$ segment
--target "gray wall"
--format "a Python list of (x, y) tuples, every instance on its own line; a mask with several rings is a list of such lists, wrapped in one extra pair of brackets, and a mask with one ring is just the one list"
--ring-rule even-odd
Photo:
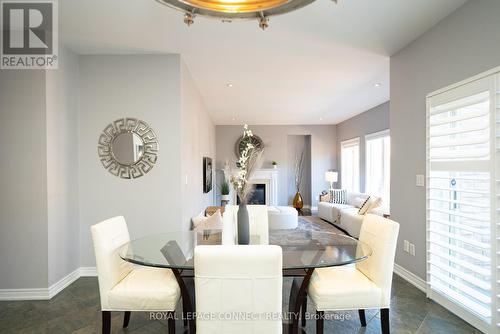
[[(425, 188), (415, 186), (415, 174), (425, 174), (425, 96), (430, 92), (500, 65), (500, 45), (499, 41), (500, 31), (500, 0), (474, 0), (467, 3), (391, 58), (391, 90), (390, 113), (391, 145), (391, 217), (401, 224), (398, 248), (396, 258), (397, 263), (422, 278), (426, 278), (425, 251)], [(404, 238), (416, 245), (416, 257), (410, 256), (402, 250)]]
[(0, 190), (0, 254), (0, 289), (33, 288), (46, 288), (48, 283), (47, 254), (47, 160), (46, 149), (45, 72), (40, 70), (0, 70)]
[[(181, 120), (180, 57), (176, 55), (138, 55), (122, 56), (80, 56), (80, 62), (79, 164), (80, 230), (81, 240), (81, 266), (94, 266), (95, 261), (90, 232), (90, 226), (110, 217), (121, 215), (125, 216), (132, 239), (153, 233), (177, 230), (181, 229), (182, 210), (181, 201)], [(97, 141), (102, 130), (111, 122), (122, 117), (135, 117), (146, 121), (155, 131), (158, 137), (160, 149), (158, 161), (154, 168), (146, 175), (137, 179), (127, 180), (116, 177), (103, 168), (97, 154)]]
[[(79, 141), (79, 189), (81, 249), (81, 267), (94, 266), (94, 255), (89, 227), (102, 220), (118, 215), (125, 216), (132, 239), (152, 233), (190, 229), (190, 219), (214, 203), (214, 191), (203, 194), (202, 156), (215, 157), (215, 128), (206, 110), (201, 97), (187, 67), (183, 63), (179, 55), (121, 55), (117, 56), (80, 56), (80, 103), (79, 126), (80, 138), (86, 138)], [(154, 168), (143, 177), (132, 180), (123, 180), (112, 175), (104, 169), (97, 155), (97, 141), (100, 133), (108, 123), (122, 117), (136, 117), (149, 123), (157, 134), (160, 146), (159, 159)]]
[[(96, 265), (89, 230), (90, 225), (116, 215), (125, 215), (132, 238), (163, 231), (189, 229), (191, 217), (213, 203), (214, 191), (204, 195), (202, 188), (202, 156), (215, 157), (215, 128), (187, 68), (183, 65), (179, 55), (91, 56), (77, 56), (61, 45), (59, 69), (48, 71), (2, 71), (0, 77), (0, 123), (2, 127), (0, 153), (10, 159), (1, 159), (0, 250), (5, 256), (0, 257), (0, 289), (35, 288), (47, 288), (78, 268)], [(105, 126), (116, 119), (129, 116), (143, 119), (153, 127), (159, 137), (160, 151), (158, 163), (148, 175), (135, 180), (123, 180), (112, 175), (103, 168), (97, 156), (97, 139)]]
[(197, 215), (201, 212), (208, 206), (213, 205), (214, 201), (214, 195), (217, 188), (213, 187), (209, 193), (203, 193), (203, 156), (210, 157), (215, 161), (215, 127), (206, 109), (202, 98), (194, 82), (188, 69), (185, 64), (181, 61), (181, 77), (182, 83), (181, 87), (182, 125), (182, 148), (181, 153), (182, 157), (181, 161), (182, 167), (182, 218), (183, 230), (188, 230), (191, 226), (191, 218)]
[(78, 99), (78, 57), (62, 46), (59, 49), (59, 69), (47, 71), (46, 78), (47, 167), (48, 243), (48, 282), (49, 286), (58, 281), (79, 267), (79, 246), (78, 201)]
[[(271, 163), (274, 160), (279, 163), (278, 198), (279, 205), (288, 205), (287, 173), (287, 139), (288, 135), (311, 135), (311, 173), (312, 177), (311, 184), (312, 207), (317, 207), (318, 196), (321, 191), (327, 189), (328, 185), (324, 178), (325, 171), (337, 168), (337, 154), (336, 145), (337, 141), (335, 125), (250, 125), (250, 128), (254, 133), (262, 138), (266, 147), (263, 158), (263, 168), (272, 168)], [(216, 164), (217, 174), (217, 184), (220, 184), (221, 178), (220, 170), (223, 166), (226, 159), (228, 159), (232, 168), (235, 168), (236, 157), (235, 154), (235, 142), (243, 132), (242, 125), (218, 125), (216, 128), (216, 144), (217, 160)], [(220, 192), (217, 190), (217, 201), (220, 201)]]
[(1, 193), (0, 208), (0, 252), (5, 255), (0, 258), (0, 289), (33, 288), (47, 288), (79, 267), (78, 183), (77, 125), (78, 119), (78, 57), (61, 45), (59, 56), (59, 69), (46, 71), (32, 70), (2, 70), (0, 77), (0, 123), (2, 127), (0, 152), (1, 156), (10, 159), (0, 159), (2, 174), (0, 182)]
[[(342, 170), (340, 155), (340, 145), (341, 141), (352, 139), (358, 137), (360, 138), (360, 191), (364, 193), (365, 189), (365, 135), (389, 129), (390, 125), (390, 120), (389, 101), (382, 104), (369, 110), (355, 116), (341, 123), (337, 124), (337, 150), (339, 153), (339, 171), (341, 174)], [(341, 175), (339, 173), (339, 181), (338, 185), (340, 186)]]

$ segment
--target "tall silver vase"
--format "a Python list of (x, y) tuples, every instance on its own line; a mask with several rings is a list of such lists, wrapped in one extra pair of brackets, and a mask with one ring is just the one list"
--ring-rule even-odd
[(237, 217), (238, 221), (237, 220), (238, 230), (238, 244), (243, 245), (248, 245), (250, 240), (249, 229), (249, 214), (247, 208), (246, 203), (240, 203)]

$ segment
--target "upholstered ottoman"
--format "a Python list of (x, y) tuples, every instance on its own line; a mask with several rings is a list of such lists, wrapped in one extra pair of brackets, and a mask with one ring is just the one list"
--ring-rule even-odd
[(281, 229), (293, 229), (298, 227), (298, 214), (296, 209), (292, 207), (282, 206), (269, 206), (268, 209), (268, 221), (270, 230)]

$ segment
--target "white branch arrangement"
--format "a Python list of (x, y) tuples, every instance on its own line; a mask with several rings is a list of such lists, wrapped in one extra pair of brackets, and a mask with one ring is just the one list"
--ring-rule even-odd
[(299, 192), (300, 186), (302, 181), (303, 169), (304, 156), (304, 152), (302, 151), (301, 153), (296, 155), (295, 164), (295, 181), (296, 191)]
[(255, 147), (251, 142), (251, 137), (253, 137), (252, 131), (248, 129), (248, 125), (244, 124), (244, 129), (242, 142), (246, 143), (245, 148), (242, 152), (237, 162), (237, 166), (239, 170), (236, 176), (231, 176), (231, 183), (239, 198), (241, 203), (246, 203), (252, 193), (254, 188), (252, 184), (248, 183), (253, 174), (258, 167), (263, 151), (263, 149)]

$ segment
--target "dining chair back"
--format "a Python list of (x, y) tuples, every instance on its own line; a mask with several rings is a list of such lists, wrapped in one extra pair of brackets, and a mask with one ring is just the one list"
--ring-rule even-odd
[(260, 244), (264, 245), (269, 243), (269, 232), (268, 211), (268, 207), (265, 205), (248, 205), (249, 216), (250, 232), (251, 237), (255, 238), (253, 244)]
[(372, 253), (367, 259), (356, 264), (356, 268), (377, 285), (382, 290), (382, 297), (380, 308), (389, 307), (395, 254), (399, 229), (399, 223), (374, 214), (367, 214), (364, 218), (360, 233), (360, 241), (368, 245), (371, 249)]
[(94, 246), (99, 286), (101, 306), (103, 310), (109, 309), (108, 296), (109, 291), (132, 271), (133, 267), (131, 263), (122, 260), (118, 253), (118, 248), (122, 245), (130, 241), (130, 238), (127, 226), (123, 216), (117, 216), (91, 226), (91, 232)]
[[(268, 207), (264, 205), (247, 205), (247, 209), (249, 214), (249, 229), (251, 241), (252, 244), (260, 244), (265, 245), (269, 243), (269, 232), (268, 211)], [(237, 217), (239, 208), (235, 205), (226, 205), (223, 217), (223, 244), (235, 244), (237, 239)]]
[(197, 333), (204, 334), (264, 333), (269, 334), (282, 333), (282, 251), (279, 246), (269, 245), (221, 245), (219, 246), (196, 246), (194, 253), (195, 283), (196, 295)]
[(236, 222), (236, 206), (232, 205), (226, 205), (225, 208), (222, 219), (223, 219), (222, 240), (222, 245), (236, 245), (236, 233), (237, 229)]

